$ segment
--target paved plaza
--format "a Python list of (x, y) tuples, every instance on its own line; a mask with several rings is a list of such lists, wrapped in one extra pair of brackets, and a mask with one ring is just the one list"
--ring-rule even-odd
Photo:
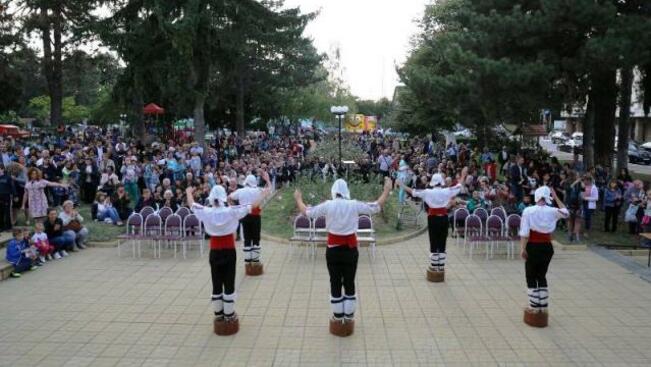
[(243, 276), (243, 265), (238, 267), (238, 300), (235, 307), (241, 318), (241, 331), (233, 337), (220, 337), (212, 334), (211, 288), (207, 258), (174, 259), (169, 255), (162, 259), (118, 257), (114, 249), (91, 248), (19, 278), (0, 282), (0, 366), (330, 366), (421, 365), (480, 366), (503, 365), (552, 366), (574, 365), (597, 366), (651, 365), (651, 284), (591, 251), (557, 251), (550, 269), (551, 310), (550, 327), (536, 330), (522, 323), (522, 307), (527, 304), (522, 261), (497, 258), (487, 261), (482, 254), (471, 259), (452, 244), (449, 250), (449, 264), (446, 284), (427, 283), (423, 274), (428, 255), (425, 235), (404, 243), (378, 247), (376, 260), (371, 262), (366, 248), (362, 249), (357, 279), (359, 299), (355, 335), (341, 339), (328, 334), (329, 301), (328, 280), (322, 248), (316, 260), (307, 259), (303, 248), (290, 253), (288, 245), (264, 243), (265, 276), (255, 278)]

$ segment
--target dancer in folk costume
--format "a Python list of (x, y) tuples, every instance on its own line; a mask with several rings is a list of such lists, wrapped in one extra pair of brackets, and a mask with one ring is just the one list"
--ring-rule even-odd
[[(260, 275), (263, 271), (263, 267), (260, 261), (260, 256), (261, 250), (260, 243), (261, 221), (261, 208), (255, 208), (241, 220), (244, 237), (244, 256), (246, 275)], [(253, 175), (248, 175), (244, 182), (244, 187), (235, 191), (228, 196), (229, 200), (234, 201), (238, 201), (240, 205), (249, 205), (259, 200), (264, 190), (258, 187), (258, 179)], [(271, 189), (271, 183), (267, 172), (263, 172), (262, 177), (266, 184), (265, 189)]]
[(328, 235), (326, 257), (327, 266), (330, 277), (331, 305), (333, 313), (333, 317), (330, 322), (330, 332), (339, 336), (346, 336), (352, 334), (354, 327), (354, 316), (357, 301), (355, 286), (355, 277), (358, 259), (357, 241), (358, 221), (360, 215), (371, 215), (379, 212), (383, 206), (391, 190), (392, 184), (390, 178), (385, 178), (384, 190), (375, 203), (366, 203), (351, 199), (347, 184), (343, 179), (336, 180), (331, 189), (332, 200), (328, 200), (314, 207), (308, 207), (304, 204), (301, 192), (297, 189), (294, 194), (299, 211), (311, 218), (325, 216)]
[(194, 189), (190, 187), (186, 189), (187, 202), (193, 212), (203, 224), (206, 232), (210, 237), (210, 253), (209, 257), (213, 287), (212, 298), (212, 303), (214, 307), (215, 320), (214, 325), (216, 333), (220, 335), (228, 335), (236, 333), (239, 329), (239, 322), (234, 309), (235, 291), (236, 255), (234, 235), (240, 220), (261, 205), (262, 201), (268, 194), (270, 190), (263, 190), (258, 200), (248, 205), (226, 207), (227, 197), (225, 189), (218, 185), (213, 188), (208, 198), (208, 203), (213, 207), (205, 207), (194, 202)]
[[(546, 186), (542, 186), (535, 191), (534, 196), (536, 205), (526, 208), (523, 212), (519, 234), (521, 238), (521, 256), (525, 261), (525, 268), (529, 305), (524, 314), (524, 322), (532, 326), (541, 327), (547, 326), (548, 318), (547, 310), (549, 293), (546, 275), (554, 251), (551, 242), (553, 233), (556, 227), (557, 221), (568, 217), (569, 213), (564, 204), (558, 197), (555, 191)], [(557, 207), (551, 207), (553, 197)]]
[(414, 190), (404, 185), (404, 182), (399, 181), (399, 184), (411, 195), (422, 199), (428, 205), (428, 228), (430, 247), (429, 266), (427, 272), (427, 280), (434, 282), (444, 282), (446, 258), (446, 242), (448, 234), (449, 222), (447, 209), (451, 200), (458, 195), (467, 176), (467, 168), (464, 167), (459, 183), (451, 187), (445, 187), (445, 178), (440, 172), (433, 175), (430, 183), (431, 189), (421, 190)]

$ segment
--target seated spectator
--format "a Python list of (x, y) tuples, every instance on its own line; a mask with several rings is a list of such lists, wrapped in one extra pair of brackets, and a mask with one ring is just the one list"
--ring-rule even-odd
[(154, 208), (156, 208), (156, 202), (152, 196), (151, 191), (146, 188), (142, 190), (142, 195), (136, 204), (134, 211), (136, 212), (140, 212), (143, 208), (148, 206)]
[(172, 190), (166, 190), (163, 195), (163, 199), (159, 204), (160, 207), (169, 207), (175, 212), (178, 208), (177, 200), (176, 199), (173, 194)]
[(521, 202), (519, 202), (517, 206), (517, 210), (519, 215), (522, 215), (523, 211), (528, 207), (532, 205), (531, 198), (531, 196), (529, 195), (524, 195)]
[(97, 196), (96, 200), (97, 204), (97, 219), (100, 221), (110, 221), (112, 224), (120, 226), (123, 224), (118, 212), (111, 202), (111, 198), (105, 194), (100, 192)]
[(53, 255), (60, 257), (55, 251), (55, 247), (50, 244), (47, 235), (44, 231), (44, 227), (43, 223), (35, 223), (35, 231), (31, 238), (31, 242), (37, 249), (39, 254), (39, 258), (41, 262), (49, 261), (53, 259)]
[(127, 220), (129, 216), (132, 212), (130, 205), (131, 201), (123, 185), (117, 186), (116, 192), (113, 196), (111, 201), (119, 216), (122, 222), (123, 221)]
[(64, 228), (62, 220), (58, 216), (57, 210), (53, 208), (49, 208), (47, 213), (47, 217), (44, 223), (44, 229), (50, 243), (60, 255), (64, 257), (68, 256), (67, 251), (74, 251), (75, 237), (69, 234), (64, 232)]
[(36, 255), (31, 249), (29, 244), (25, 237), (22, 229), (13, 229), (13, 238), (7, 243), (6, 250), (6, 260), (13, 265), (13, 270), (10, 275), (12, 277), (17, 278), (21, 276), (23, 272), (30, 270), (34, 270), (37, 268), (35, 263)]
[(472, 213), (478, 208), (486, 208), (486, 204), (485, 200), (480, 197), (480, 192), (478, 191), (473, 191), (472, 193), (472, 197), (467, 202), (467, 208), (470, 213)]
[(69, 236), (74, 236), (76, 245), (78, 249), (85, 249), (86, 247), (85, 243), (88, 237), (89, 231), (83, 224), (83, 218), (74, 207), (73, 201), (68, 200), (63, 203), (63, 211), (59, 214), (59, 218), (63, 221), (64, 229)]

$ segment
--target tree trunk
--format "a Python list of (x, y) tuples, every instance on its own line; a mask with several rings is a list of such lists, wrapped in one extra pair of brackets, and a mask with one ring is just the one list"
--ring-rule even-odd
[(43, 74), (46, 80), (48, 91), (50, 98), (50, 124), (53, 124), (52, 115), (53, 108), (52, 103), (52, 96), (54, 93), (54, 89), (52, 54), (51, 28), (49, 21), (47, 8), (44, 5), (40, 10), (40, 29), (42, 34), (43, 48), (44, 55), (42, 64), (43, 68)]
[(615, 126), (617, 99), (617, 73), (615, 69), (610, 70), (603, 70), (593, 75), (592, 86), (596, 96), (595, 100), (594, 131), (595, 136), (594, 147), (594, 152), (595, 164), (605, 167), (611, 168), (614, 148)]
[(194, 136), (195, 141), (200, 145), (205, 148), (205, 117), (204, 113), (205, 99), (206, 99), (205, 94), (199, 93), (195, 97), (195, 101), (193, 113), (195, 127)]
[(588, 99), (587, 108), (583, 125), (583, 165), (586, 170), (594, 165), (594, 151), (593, 147), (594, 133), (594, 125), (595, 109), (594, 104), (595, 104), (593, 95), (590, 92)]
[(51, 124), (56, 126), (63, 122), (62, 115), (63, 99), (62, 50), (63, 46), (62, 41), (62, 27), (63, 15), (60, 9), (54, 9), (52, 27), (54, 42), (54, 46), (52, 62), (51, 77), (52, 80), (50, 93), (51, 101), (51, 113), (50, 118)]
[(245, 131), (245, 122), (244, 99), (244, 84), (243, 77), (240, 75), (238, 78), (237, 92), (236, 101), (236, 123), (237, 131), (239, 136), (243, 136)]
[(139, 78), (137, 76), (134, 81), (133, 111), (135, 116), (135, 120), (133, 126), (133, 131), (134, 137), (138, 139), (142, 139), (143, 143), (147, 144), (150, 139), (147, 133), (145, 125), (143, 109), (144, 103), (143, 93), (139, 81), (138, 83)]
[(626, 67), (621, 70), (621, 84), (620, 89), (619, 112), (618, 134), (617, 155), (617, 165), (616, 170), (612, 173), (615, 175), (628, 166), (628, 148), (630, 133), (630, 110), (633, 79), (633, 69), (630, 67)]

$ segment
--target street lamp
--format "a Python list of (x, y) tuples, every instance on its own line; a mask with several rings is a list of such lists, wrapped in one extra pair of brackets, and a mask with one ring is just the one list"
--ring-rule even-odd
[(338, 134), (339, 142), (339, 164), (340, 166), (342, 161), (341, 142), (341, 137), (342, 121), (344, 117), (348, 111), (348, 106), (332, 106), (330, 110), (332, 114), (334, 114), (337, 118), (339, 122), (339, 136)]

